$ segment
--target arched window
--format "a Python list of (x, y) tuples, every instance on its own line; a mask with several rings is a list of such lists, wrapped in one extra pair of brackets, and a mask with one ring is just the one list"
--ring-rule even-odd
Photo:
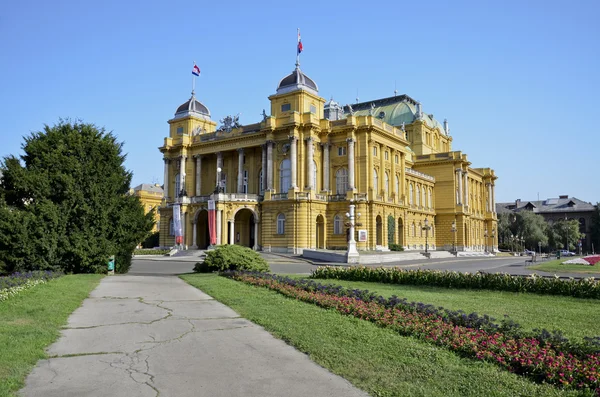
[(409, 186), (409, 203), (412, 207), (414, 200), (413, 202), (414, 190), (412, 182)]
[(286, 193), (290, 189), (291, 185), (291, 163), (289, 159), (284, 159), (280, 165), (280, 192)]
[(263, 171), (261, 168), (259, 175), (259, 192), (261, 195), (264, 194), (263, 181)]
[(175, 175), (175, 184), (174, 193), (174, 197), (179, 197), (180, 195), (181, 188), (180, 181), (180, 175), (179, 173)]
[(169, 236), (173, 236), (175, 235), (174, 228), (174, 221), (172, 217), (169, 221)]
[(284, 233), (285, 235), (285, 221), (286, 219), (284, 214), (280, 213), (277, 217), (277, 234), (283, 235)]
[(384, 188), (385, 196), (387, 197), (389, 194), (389, 174), (386, 172), (385, 171), (384, 178)]
[(411, 226), (412, 230), (412, 236), (415, 237), (416, 237), (416, 226), (414, 222), (413, 222)]
[(427, 207), (426, 192), (426, 187), (423, 187), (422, 192), (422, 205), (425, 207)]
[(317, 178), (317, 165), (316, 161), (313, 160), (313, 169), (312, 184), (313, 188), (318, 191)]
[(374, 168), (373, 173), (373, 186), (376, 193), (380, 192), (379, 191), (378, 180), (378, 174), (376, 170)]
[(396, 196), (398, 197), (402, 196), (400, 195), (399, 186), (399, 178), (397, 174), (395, 177), (395, 188)]
[(419, 207), (421, 206), (421, 199), (420, 188), (417, 184), (416, 189), (416, 206)]
[(335, 215), (334, 220), (334, 234), (338, 235), (343, 234), (343, 225), (342, 216), (338, 214), (339, 215)]
[(346, 168), (341, 168), (337, 170), (336, 175), (336, 192), (338, 195), (341, 194), (346, 194), (346, 193), (348, 189), (348, 172)]
[(433, 205), (432, 198), (432, 190), (433, 189), (429, 188), (428, 193), (428, 208), (433, 208), (432, 205)]
[(419, 230), (419, 237), (423, 237), (423, 228), (421, 223), (420, 222), (418, 226)]

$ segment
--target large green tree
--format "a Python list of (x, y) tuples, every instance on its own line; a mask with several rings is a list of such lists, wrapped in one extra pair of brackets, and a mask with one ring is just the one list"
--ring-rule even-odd
[(24, 154), (19, 158), (12, 156), (5, 157), (0, 166), (2, 173), (0, 183), (0, 271), (4, 273), (16, 271), (39, 269), (61, 269), (67, 272), (104, 272), (109, 255), (116, 255), (117, 271), (126, 272), (129, 267), (132, 253), (136, 245), (149, 235), (154, 221), (151, 213), (145, 215), (143, 208), (137, 197), (127, 195), (132, 175), (124, 167), (125, 156), (122, 152), (122, 143), (117, 142), (115, 136), (92, 124), (60, 120), (55, 126), (45, 126), (43, 130), (26, 137), (22, 147)]
[[(499, 237), (501, 237), (505, 247), (507, 246), (515, 249), (527, 248), (534, 250), (538, 249), (540, 242), (544, 248), (548, 245), (548, 237), (546, 233), (548, 226), (543, 216), (534, 213), (530, 211), (521, 211), (514, 213), (503, 213), (498, 216), (498, 223)], [(524, 239), (516, 244), (516, 240), (512, 240), (515, 237)]]
[(561, 219), (548, 228), (549, 246), (554, 249), (567, 249), (571, 251), (576, 251), (578, 241), (584, 236), (579, 231), (579, 221), (574, 219), (566, 220)]

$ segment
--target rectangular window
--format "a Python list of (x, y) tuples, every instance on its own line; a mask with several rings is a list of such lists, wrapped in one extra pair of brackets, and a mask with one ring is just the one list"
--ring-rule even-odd
[(385, 155), (385, 160), (388, 160), (389, 153), (386, 151), (384, 157)]
[(281, 111), (283, 112), (290, 111), (291, 109), (291, 104), (283, 104), (281, 107)]
[(377, 156), (377, 148), (375, 145), (373, 148), (373, 156)]
[(399, 160), (399, 159), (398, 155), (395, 155), (395, 163), (398, 164)]
[(338, 156), (345, 156), (346, 154), (346, 147), (344, 146), (340, 147), (338, 147)]
[(310, 113), (316, 114), (316, 107), (314, 105), (310, 105)]
[(244, 170), (243, 175), (243, 193), (246, 194), (248, 193), (248, 171), (246, 170)]
[(177, 130), (176, 131), (178, 135), (183, 135), (184, 132), (184, 128), (182, 127), (177, 127)]

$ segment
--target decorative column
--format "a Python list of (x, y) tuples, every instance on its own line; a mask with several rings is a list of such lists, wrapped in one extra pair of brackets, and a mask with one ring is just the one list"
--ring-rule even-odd
[(469, 206), (469, 188), (468, 173), (465, 169), (465, 171), (463, 171), (464, 183), (464, 200), (465, 206)]
[[(381, 144), (379, 144), (378, 147), (380, 158), (380, 163), (379, 190), (378, 188), (379, 193), (382, 193), (384, 189), (385, 179), (385, 175), (384, 154), (385, 147)], [(384, 201), (387, 201), (387, 197), (384, 197), (384, 194), (381, 194)]]
[(197, 239), (197, 220), (195, 219), (193, 219), (192, 224), (193, 239), (191, 248), (194, 249), (198, 249), (198, 247), (196, 243)]
[(462, 187), (462, 169), (457, 167), (456, 172), (456, 177), (458, 182), (458, 186), (457, 205), (462, 205), (463, 190)]
[(273, 141), (267, 141), (267, 190), (273, 190)]
[(313, 139), (314, 138), (310, 137), (306, 139), (307, 151), (307, 173), (308, 173), (307, 177), (307, 181), (306, 185), (309, 190), (313, 190), (316, 186), (313, 186), (314, 164), (314, 154)]
[(221, 245), (222, 235), (221, 237), (222, 229), (222, 209), (221, 211), (220, 209), (216, 211), (216, 236), (217, 240), (216, 243), (217, 245)]
[(180, 160), (180, 180), (181, 196), (187, 196), (186, 187), (185, 189), (186, 172), (185, 174), (187, 156), (185, 155), (181, 155)]
[(202, 159), (201, 155), (195, 155), (194, 157), (196, 161), (195, 178), (195, 196), (200, 196), (201, 194), (201, 159)]
[(220, 188), (220, 180), (221, 174), (219, 170), (217, 169), (221, 168), (222, 171), (223, 160), (223, 156), (222, 152), (218, 152), (216, 153), (217, 157), (217, 161), (216, 164), (217, 168), (216, 177), (216, 184), (217, 188)]
[(330, 175), (329, 152), (330, 144), (328, 143), (323, 143), (321, 145), (323, 152), (323, 191), (329, 191)]
[(164, 164), (164, 175), (163, 196), (164, 200), (168, 200), (169, 196), (168, 194), (169, 190), (169, 167), (170, 159), (165, 157), (163, 158)]
[(493, 184), (491, 184), (492, 204), (492, 212), (496, 213), (495, 208), (495, 185)]
[(243, 193), (243, 166), (244, 150), (243, 148), (239, 148), (238, 150), (237, 148), (238, 154), (238, 171), (237, 192), (239, 193)]
[(349, 225), (350, 223), (349, 232), (348, 246), (347, 257), (347, 263), (358, 263), (359, 258), (359, 254), (356, 247), (356, 242), (354, 238), (355, 230), (355, 206), (352, 202), (349, 207)]
[(230, 245), (234, 245), (235, 243), (234, 227), (235, 225), (234, 220), (230, 220), (228, 221), (229, 231), (229, 243)]
[(297, 137), (293, 135), (289, 137), (290, 143), (290, 153), (291, 173), (291, 188), (297, 188)]
[(486, 201), (487, 206), (486, 209), (487, 212), (491, 212), (491, 206), (492, 196), (491, 187), (491, 183), (486, 183), (486, 185), (488, 192), (488, 198)]
[(355, 180), (354, 173), (354, 142), (353, 138), (349, 138), (346, 140), (348, 144), (348, 190), (349, 190), (353, 191), (354, 189)]
[(255, 218), (254, 229), (254, 246), (252, 247), (254, 250), (258, 250), (258, 223)]
[(262, 180), (261, 184), (263, 184), (259, 187), (259, 191), (261, 190), (264, 192), (267, 188), (267, 153), (266, 144), (262, 144), (264, 145), (261, 145), (262, 151)]
[[(401, 153), (400, 158), (400, 171), (401, 169), (400, 186), (401, 196), (406, 197), (406, 179), (405, 175), (406, 171), (405, 162), (405, 153)], [(403, 202), (404, 205), (408, 204), (405, 202)]]
[(187, 227), (187, 212), (183, 212), (181, 217), (182, 235), (183, 249), (186, 250), (187, 248), (186, 239), (187, 235), (186, 231)]
[(391, 171), (391, 175), (389, 183), (391, 184), (391, 191), (392, 195), (394, 198), (394, 202), (397, 203), (398, 201), (398, 193), (396, 190), (396, 186), (395, 182), (396, 178), (395, 165), (395, 150), (391, 148), (390, 149), (390, 153)]

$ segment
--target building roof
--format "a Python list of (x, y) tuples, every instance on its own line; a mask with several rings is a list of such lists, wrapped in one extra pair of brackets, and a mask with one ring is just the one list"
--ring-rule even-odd
[(583, 201), (574, 197), (569, 198), (567, 195), (556, 198), (551, 198), (544, 200), (523, 201), (519, 199), (513, 202), (503, 203), (496, 203), (496, 212), (500, 214), (505, 213), (524, 211), (528, 210), (533, 212), (542, 214), (547, 213), (587, 212), (588, 211), (595, 211), (595, 206), (588, 202)]
[(316, 83), (302, 72), (298, 66), (296, 66), (295, 70), (290, 74), (283, 78), (280, 82), (277, 89), (277, 94), (281, 94), (298, 90), (299, 89), (307, 89), (312, 92), (316, 94), (318, 93), (318, 87)]
[(190, 115), (194, 115), (210, 119), (210, 112), (207, 107), (197, 100), (194, 93), (193, 91), (190, 99), (178, 107), (175, 113), (175, 119), (183, 117)]
[(163, 193), (163, 189), (160, 185), (156, 184), (151, 184), (143, 183), (133, 188), (133, 192), (139, 191), (143, 191), (157, 193)]

